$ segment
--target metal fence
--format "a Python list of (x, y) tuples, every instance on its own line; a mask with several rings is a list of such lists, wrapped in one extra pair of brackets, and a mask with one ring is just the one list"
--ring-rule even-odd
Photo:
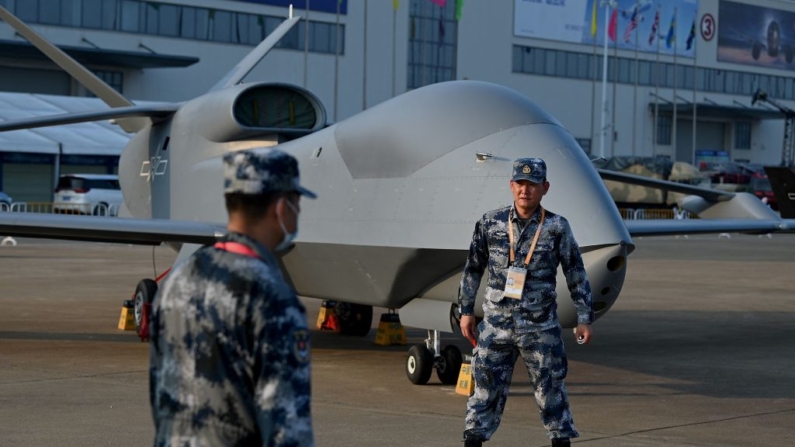
[(0, 212), (36, 213), (47, 214), (93, 215), (100, 216), (118, 216), (119, 205), (107, 205), (103, 203), (94, 205), (86, 204), (78, 204), (54, 202), (16, 202), (9, 205), (4, 203), (0, 203)]
[(679, 220), (684, 219), (694, 219), (699, 218), (685, 210), (673, 209), (638, 209), (620, 208), (619, 210), (621, 215), (624, 220), (668, 220), (675, 219)]

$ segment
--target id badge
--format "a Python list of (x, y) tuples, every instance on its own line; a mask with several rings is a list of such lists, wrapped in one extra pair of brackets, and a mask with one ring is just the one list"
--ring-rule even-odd
[(504, 293), (504, 296), (515, 299), (521, 299), (526, 277), (527, 271), (526, 269), (517, 267), (510, 267), (508, 271)]

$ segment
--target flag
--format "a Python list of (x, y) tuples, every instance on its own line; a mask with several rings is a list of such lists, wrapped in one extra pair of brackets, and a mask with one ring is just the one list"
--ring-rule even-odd
[(675, 39), (676, 27), (676, 9), (672, 18), (668, 32), (666, 38), (666, 47), (670, 49), (675, 42), (676, 38)]
[(429, 0), (433, 3), (441, 7), (445, 7), (446, 5), (447, 0)]
[(610, 40), (614, 42), (616, 41), (617, 22), (618, 10), (616, 7), (612, 12), (611, 16), (608, 29), (608, 35)]
[(651, 32), (649, 38), (649, 46), (651, 46), (654, 42), (655, 38), (657, 38), (658, 31), (660, 19), (660, 12), (659, 8), (656, 12), (653, 23), (652, 22)]
[(461, 19), (464, 0), (456, 0), (455, 20), (459, 21)]
[(592, 0), (593, 2), (592, 11), (592, 15), (590, 29), (591, 38), (595, 40), (597, 32), (597, 4), (598, 0)]
[(696, 35), (696, 29), (695, 20), (694, 20), (691, 26), (690, 32), (687, 39), (686, 44), (686, 50), (690, 50), (692, 48)]
[(637, 28), (638, 22), (638, 10), (636, 7), (631, 17), (630, 22), (626, 28), (624, 34), (623, 38), (625, 42), (629, 42), (631, 38), (632, 32)]
[(393, 0), (393, 7), (396, 12), (399, 8), (399, 0)]

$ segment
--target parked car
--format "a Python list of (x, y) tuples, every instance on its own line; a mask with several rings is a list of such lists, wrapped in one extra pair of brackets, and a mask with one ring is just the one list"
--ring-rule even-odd
[(12, 198), (5, 193), (1, 191), (0, 192), (0, 211), (9, 211), (11, 206), (13, 202)]
[(117, 215), (119, 207), (123, 204), (123, 198), (117, 175), (79, 174), (66, 174), (60, 176), (58, 184), (54, 192), (53, 209), (55, 213), (89, 214), (98, 215)]
[(776, 197), (773, 191), (769, 180), (766, 175), (764, 177), (758, 176), (751, 177), (750, 186), (751, 191), (754, 195), (767, 204), (774, 210), (778, 210), (778, 206)]

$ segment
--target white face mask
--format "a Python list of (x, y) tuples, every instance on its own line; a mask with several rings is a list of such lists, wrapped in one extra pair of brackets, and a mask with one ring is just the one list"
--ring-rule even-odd
[(290, 247), (293, 241), (297, 236), (298, 232), (298, 223), (299, 211), (289, 200), (282, 198), (289, 207), (295, 214), (296, 218), (296, 224), (295, 231), (291, 233), (288, 232), (284, 223), (279, 216), (279, 222), (280, 226), (284, 233), (284, 238), (278, 245), (275, 249), (276, 252), (280, 252), (285, 250)]

